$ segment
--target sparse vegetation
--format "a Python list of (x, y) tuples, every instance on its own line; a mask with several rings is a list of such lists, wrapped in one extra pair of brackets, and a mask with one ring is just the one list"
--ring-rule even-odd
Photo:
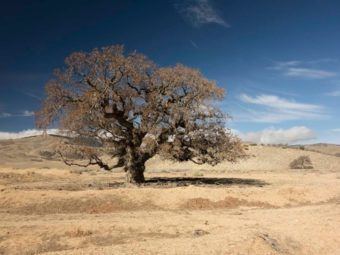
[(83, 230), (82, 228), (78, 227), (77, 227), (74, 229), (66, 232), (65, 235), (72, 238), (76, 237), (80, 237), (89, 236), (93, 234), (93, 231), (89, 230)]
[(78, 175), (83, 174), (84, 171), (81, 169), (71, 169), (70, 172), (72, 174), (80, 174)]
[(312, 161), (311, 160), (309, 156), (301, 156), (291, 162), (289, 166), (290, 166), (291, 169), (313, 169)]
[[(317, 251), (337, 247), (337, 241), (333, 236), (338, 234), (339, 225), (336, 217), (332, 217), (338, 209), (339, 177), (338, 170), (340, 158), (307, 151), (300, 151), (299, 148), (285, 150), (278, 147), (266, 146), (249, 147), (250, 159), (236, 164), (224, 163), (214, 167), (197, 165), (190, 163), (177, 164), (166, 161), (157, 156), (147, 163), (147, 181), (137, 188), (124, 183), (124, 174), (120, 171), (108, 172), (93, 168), (66, 167), (55, 159), (36, 163), (30, 158), (41, 158), (40, 151), (51, 150), (61, 140), (73, 143), (72, 139), (61, 137), (37, 137), (33, 139), (17, 140), (11, 145), (0, 145), (7, 148), (0, 151), (0, 164), (10, 163), (13, 167), (0, 167), (0, 208), (2, 232), (0, 236), (0, 254), (22, 255), (49, 252), (61, 254), (81, 253), (86, 254), (139, 254), (142, 248), (146, 253), (166, 254), (173, 249), (175, 243), (184, 244), (190, 254), (226, 253), (225, 246), (236, 247), (227, 254), (257, 254), (259, 250), (263, 253), (276, 254), (276, 250), (291, 254), (302, 254), (299, 249), (307, 249), (311, 247)], [(315, 168), (327, 174), (314, 174), (314, 171), (287, 171), (290, 161), (302, 154), (312, 158)], [(281, 231), (270, 232), (269, 224), (278, 229), (284, 227), (286, 232), (281, 236)], [(294, 240), (286, 239), (286, 233), (297, 233)], [(317, 243), (320, 238), (328, 240), (322, 247)], [(305, 234), (321, 230), (325, 230), (317, 236)], [(307, 224), (291, 224), (292, 216), (298, 222), (303, 222)], [(255, 233), (253, 224), (248, 222), (257, 222)], [(243, 241), (243, 236), (247, 236), (247, 242)], [(198, 242), (197, 238), (203, 238), (203, 242)], [(51, 167), (48, 171), (40, 168)], [(15, 159), (10, 159), (7, 155), (11, 155)], [(179, 254), (184, 250), (180, 247)], [(191, 246), (194, 241), (197, 246)], [(335, 254), (330, 252), (324, 254)]]
[(48, 160), (52, 160), (54, 157), (56, 153), (54, 152), (56, 151), (41, 150), (43, 151), (39, 151), (41, 152), (39, 153), (41, 157)]

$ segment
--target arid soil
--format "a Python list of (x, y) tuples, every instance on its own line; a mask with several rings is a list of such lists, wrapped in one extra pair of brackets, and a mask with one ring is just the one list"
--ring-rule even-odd
[(306, 150), (314, 151), (330, 155), (334, 155), (340, 157), (340, 145), (329, 144), (325, 144), (319, 143), (321, 144), (316, 144), (308, 145), (304, 146)]
[[(125, 185), (122, 169), (112, 172), (101, 171), (94, 168), (90, 169), (72, 168), (66, 166), (45, 151), (52, 150), (58, 138), (50, 137), (46, 139), (36, 137), (10, 141), (0, 141), (0, 254), (168, 254), (229, 254), (233, 255), (294, 254), (317, 255), (340, 254), (340, 158), (333, 156), (303, 150), (262, 146), (250, 146), (247, 151), (250, 156), (246, 161), (236, 164), (223, 163), (215, 167), (202, 165), (198, 166), (191, 163), (173, 163), (156, 158), (147, 163), (146, 183), (140, 187)], [(294, 170), (288, 169), (289, 162), (300, 155), (309, 155), (316, 169), (310, 170)]]

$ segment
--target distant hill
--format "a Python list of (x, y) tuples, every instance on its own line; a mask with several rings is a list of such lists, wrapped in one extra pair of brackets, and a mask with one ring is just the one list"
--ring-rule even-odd
[[(148, 171), (174, 171), (181, 170), (234, 171), (242, 170), (249, 171), (275, 171), (288, 170), (290, 162), (300, 156), (309, 156), (316, 170), (327, 171), (340, 171), (340, 157), (335, 157), (340, 151), (340, 146), (329, 144), (319, 144), (299, 146), (276, 146), (248, 144), (246, 151), (249, 156), (247, 160), (242, 160), (238, 163), (234, 164), (229, 162), (224, 162), (213, 167), (208, 165), (197, 165), (191, 162), (185, 162), (181, 163), (168, 161), (156, 156), (148, 161), (146, 165)], [(8, 167), (21, 169), (24, 168), (45, 168), (68, 169), (69, 167), (63, 163), (54, 151), (60, 142), (70, 138), (63, 137), (52, 135), (45, 137), (39, 136), (0, 141), (0, 167)], [(85, 140), (88, 142), (93, 145), (92, 141)]]
[(332, 155), (335, 156), (340, 157), (340, 145), (336, 144), (324, 143), (314, 143), (316, 144), (299, 145), (295, 145), (289, 146), (289, 147), (297, 149), (301, 148), (308, 151), (312, 151), (317, 152), (328, 155)]
[(304, 145), (305, 150), (313, 151), (329, 155), (332, 155), (340, 157), (340, 145), (323, 143), (317, 143), (319, 144)]
[(20, 168), (39, 167), (47, 167), (49, 168), (60, 167), (64, 165), (54, 154), (54, 152), (58, 145), (60, 141), (67, 138), (55, 135), (50, 135), (46, 137), (40, 136), (36, 136), (14, 139), (0, 140), (0, 166), (11, 166)]

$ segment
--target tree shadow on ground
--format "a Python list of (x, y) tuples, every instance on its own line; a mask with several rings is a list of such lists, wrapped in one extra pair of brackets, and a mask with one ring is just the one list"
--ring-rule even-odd
[(257, 186), (261, 187), (269, 184), (261, 180), (255, 179), (233, 178), (221, 178), (213, 177), (215, 178), (207, 177), (155, 177), (146, 180), (145, 185), (153, 184), (160, 185), (170, 185), (174, 184), (176, 186), (187, 186), (191, 185), (198, 186), (207, 186), (211, 185), (216, 186), (221, 186), (240, 185), (253, 186)]
[[(146, 179), (144, 183), (139, 185), (142, 187), (158, 187), (165, 188), (178, 187), (191, 186), (189, 185), (196, 186), (209, 186), (222, 187), (234, 185), (241, 186), (251, 186), (262, 187), (269, 184), (261, 180), (256, 179), (236, 178), (221, 178), (213, 177), (215, 178), (207, 177), (154, 177), (152, 178)], [(111, 188), (124, 186), (124, 183), (110, 183)]]

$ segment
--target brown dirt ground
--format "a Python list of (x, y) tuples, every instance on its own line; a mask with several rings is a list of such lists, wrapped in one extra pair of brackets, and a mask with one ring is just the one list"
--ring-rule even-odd
[[(0, 144), (0, 254), (57, 254), (61, 255), (72, 254), (210, 254), (261, 255), (266, 254), (317, 255), (340, 254), (340, 158), (312, 152), (263, 146), (251, 146), (248, 151), (251, 156), (247, 161), (234, 165), (223, 163), (214, 168), (207, 166), (198, 166), (188, 163), (181, 164), (162, 161), (156, 158), (148, 162), (146, 176), (148, 182), (140, 187), (125, 185), (123, 171), (111, 172), (66, 167), (56, 160), (48, 160), (38, 156), (42, 146), (53, 147), (54, 137), (44, 142), (38, 137)], [(315, 170), (288, 170), (289, 161), (300, 155), (309, 155), (315, 165)]]

